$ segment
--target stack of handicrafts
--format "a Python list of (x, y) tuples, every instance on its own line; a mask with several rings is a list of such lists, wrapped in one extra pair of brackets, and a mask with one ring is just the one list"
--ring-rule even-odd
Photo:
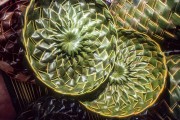
[(167, 72), (165, 56), (158, 44), (149, 37), (139, 32), (118, 27), (107, 5), (102, 0), (40, 0), (38, 1), (32, 0), (25, 13), (23, 33), (23, 44), (25, 48), (27, 60), (38, 80), (61, 95), (70, 96), (73, 98), (77, 99), (88, 109), (103, 116), (123, 118), (141, 113), (155, 104), (165, 87)]

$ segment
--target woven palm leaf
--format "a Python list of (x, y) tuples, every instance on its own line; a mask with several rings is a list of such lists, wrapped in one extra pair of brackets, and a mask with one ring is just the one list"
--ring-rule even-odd
[(23, 53), (23, 49), (21, 45), (20, 47), (20, 35), (22, 27), (21, 15), (22, 13), (25, 9), (29, 2), (27, 1), (29, 0), (18, 0), (14, 1), (10, 0), (4, 0), (6, 1), (1, 1), (0, 8), (0, 69), (5, 72), (12, 77), (13, 77), (17, 80), (24, 81), (31, 81), (32, 79), (31, 75), (28, 73), (27, 68), (23, 63), (23, 58), (24, 54)]
[(166, 59), (168, 59), (167, 62), (168, 70), (170, 78), (170, 85), (168, 89), (169, 97), (170, 97), (169, 102), (170, 108), (173, 112), (173, 114), (176, 118), (177, 119), (179, 118), (180, 112), (180, 55), (174, 55), (170, 56)]
[(110, 76), (108, 79), (109, 82), (106, 87), (104, 91), (95, 99), (91, 101), (86, 100), (81, 103), (90, 110), (100, 114), (101, 115), (111, 117), (123, 118), (139, 114), (154, 105), (163, 91), (165, 87), (165, 83), (167, 71), (166, 66), (165, 57), (159, 46), (153, 41), (148, 37), (143, 34), (130, 30), (119, 29), (118, 33), (119, 35), (117, 56), (112, 74)]
[(66, 99), (62, 98), (58, 98), (50, 96), (44, 96), (46, 97), (42, 97), (36, 101), (30, 104), (17, 118), (17, 120), (36, 120), (34, 119), (41, 120), (111, 120), (113, 119), (109, 119), (103, 118), (99, 116), (89, 112), (80, 105), (80, 103), (74, 100)]
[(167, 62), (168, 72), (169, 76), (167, 80), (167, 86), (161, 100), (159, 102), (156, 106), (148, 110), (145, 115), (141, 115), (141, 118), (144, 120), (144, 119), (151, 120), (179, 120), (180, 110), (180, 87), (179, 82), (180, 76), (180, 55), (171, 55), (167, 57)]
[[(178, 0), (112, 0), (111, 12), (115, 18), (116, 21), (119, 27), (127, 28), (130, 29), (132, 28), (140, 32), (146, 33), (147, 34), (152, 38), (162, 45), (164, 45), (164, 39), (174, 39), (174, 42), (176, 42), (180, 43), (178, 39), (180, 39), (180, 32), (179, 28), (180, 24), (180, 1)], [(164, 47), (166, 46), (161, 46)]]
[(50, 96), (46, 97), (43, 97), (39, 99), (35, 102), (34, 102), (28, 106), (28, 108), (23, 112), (21, 114), (17, 119), (18, 120), (26, 120), (24, 119), (32, 120), (36, 120), (34, 119), (41, 120), (77, 120), (87, 120), (87, 112), (83, 110), (81, 106), (79, 105), (77, 101), (69, 100), (61, 98), (58, 99), (54, 97)]
[[(23, 9), (24, 9), (28, 2), (24, 0), (22, 1), (23, 0), (15, 2), (8, 1), (4, 7), (0, 11), (0, 23), (1, 21), (0, 28), (0, 59), (6, 62), (14, 67), (21, 66), (18, 60), (22, 58), (22, 48), (21, 49), (19, 43), (18, 45), (19, 33), (21, 32), (22, 24), (20, 21), (20, 16)], [(20, 55), (21, 57), (19, 57)]]
[(116, 42), (116, 30), (113, 24), (113, 20), (110, 13), (107, 8), (106, 4), (100, 0), (96, 2), (87, 1), (83, 0), (49, 0), (45, 2), (41, 1), (36, 2), (32, 0), (26, 12), (25, 17), (25, 25), (23, 32), (23, 43), (26, 49), (26, 57), (31, 67), (39, 80), (54, 90), (59, 93), (70, 95), (82, 95), (86, 93), (90, 93), (96, 89), (106, 80), (112, 69), (115, 58)]

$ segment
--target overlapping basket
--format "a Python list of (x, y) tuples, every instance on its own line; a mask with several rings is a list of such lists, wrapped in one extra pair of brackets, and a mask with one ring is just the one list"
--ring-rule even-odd
[(57, 93), (73, 97), (80, 97), (94, 94), (90, 100), (91, 96), (84, 100), (78, 99), (86, 108), (103, 116), (122, 118), (141, 113), (155, 104), (165, 87), (167, 72), (165, 56), (158, 44), (146, 35), (133, 30), (129, 30), (117, 27), (109, 9), (103, 1), (99, 0), (42, 0), (36, 1), (32, 0), (25, 13), (25, 24), (23, 30), (23, 44), (25, 48), (27, 60), (38, 80), (52, 89)]

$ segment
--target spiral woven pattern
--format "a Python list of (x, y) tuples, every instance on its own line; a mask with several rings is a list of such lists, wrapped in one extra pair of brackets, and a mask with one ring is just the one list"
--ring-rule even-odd
[(130, 30), (126, 30), (120, 29), (118, 32), (119, 35), (117, 56), (114, 67), (113, 71), (108, 80), (109, 82), (106, 87), (104, 91), (98, 96), (98, 98), (92, 101), (85, 101), (81, 103), (87, 107), (87, 108), (100, 114), (104, 116), (119, 117), (124, 117), (137, 114), (143, 111), (148, 108), (155, 103), (159, 96), (162, 92), (165, 86), (165, 81), (167, 72), (165, 64), (165, 58), (162, 52), (157, 44), (148, 37), (142, 34)]
[(107, 78), (112, 70), (115, 59), (116, 43), (116, 30), (111, 22), (112, 18), (109, 11), (106, 8), (106, 4), (101, 1), (101, 6), (95, 5), (99, 3), (92, 2), (88, 2), (75, 0), (59, 0), (53, 1), (48, 0), (49, 4), (43, 4), (43, 1), (39, 1), (35, 3), (32, 0), (26, 12), (25, 19), (25, 27), (23, 31), (24, 45), (26, 49), (26, 56), (29, 63), (39, 80), (40, 80), (47, 85), (52, 88), (56, 91), (63, 94), (74, 95), (80, 95), (91, 92), (99, 87)]

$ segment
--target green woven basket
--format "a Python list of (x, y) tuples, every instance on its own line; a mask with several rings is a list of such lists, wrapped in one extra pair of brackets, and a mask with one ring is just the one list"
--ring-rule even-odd
[(167, 73), (165, 57), (158, 44), (153, 41), (147, 36), (138, 32), (130, 30), (120, 29), (118, 32), (118, 38), (117, 56), (114, 67), (113, 71), (108, 80), (109, 81), (106, 87), (102, 93), (95, 99), (91, 101), (83, 101), (82, 104), (90, 110), (100, 114), (104, 116), (122, 118), (127, 117), (141, 113), (151, 106), (155, 104), (165, 87)]
[[(134, 29), (140, 32), (148, 34), (148, 35), (159, 43), (160, 43), (163, 48), (163, 42), (165, 38), (168, 39), (173, 39), (171, 38), (177, 39), (177, 35), (178, 36), (180, 37), (180, 32), (177, 28), (177, 26), (180, 26), (180, 1), (178, 0), (113, 0), (112, 3), (111, 8), (111, 12), (115, 18), (116, 22), (119, 28), (120, 27), (130, 29)], [(177, 34), (174, 33), (177, 32)]]
[(42, 1), (35, 2), (32, 0), (29, 6), (26, 11), (25, 18), (25, 23), (23, 31), (23, 42), (26, 49), (26, 57), (28, 61), (34, 72), (39, 80), (51, 88), (55, 91), (62, 94), (73, 95), (82, 95), (86, 93), (90, 93), (99, 87), (107, 78), (112, 70), (115, 58), (116, 44), (116, 30), (113, 24), (113, 20), (111, 15), (107, 8), (106, 4), (101, 1), (101, 5), (96, 2), (85, 2), (85, 0), (77, 1), (79, 0), (55, 0), (57, 1), (50, 0), (45, 3), (50, 2), (46, 4)]

